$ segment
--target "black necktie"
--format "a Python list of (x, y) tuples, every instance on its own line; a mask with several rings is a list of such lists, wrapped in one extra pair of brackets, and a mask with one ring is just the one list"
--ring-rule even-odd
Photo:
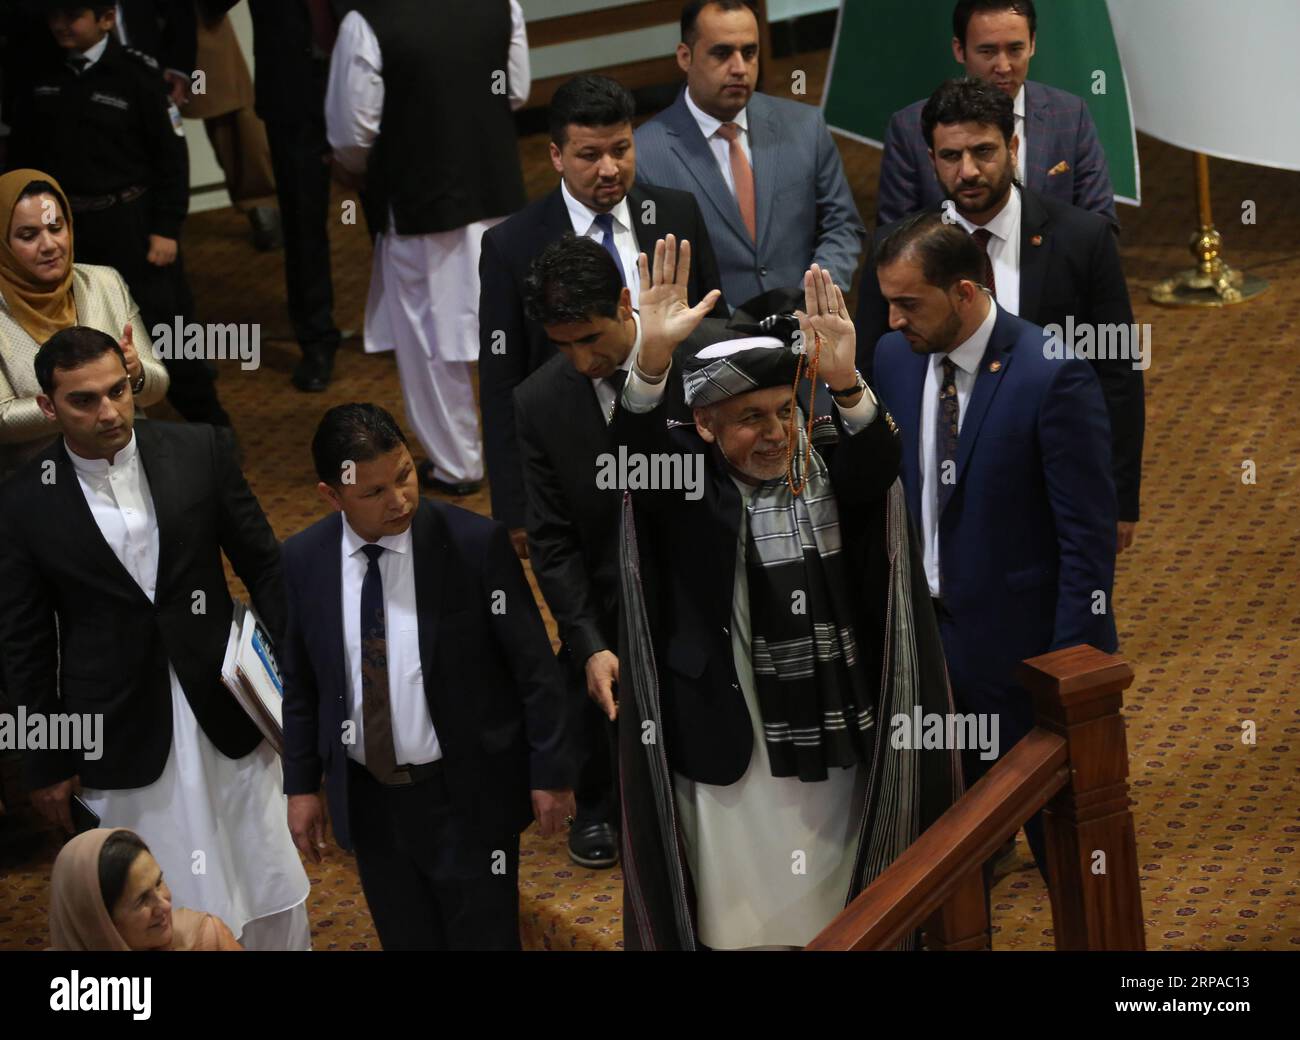
[(80, 54), (67, 57), (67, 63), (77, 77), (81, 76), (90, 63), (90, 60)]
[(613, 416), (617, 408), (619, 399), (627, 377), (627, 369), (618, 369), (603, 381), (614, 390), (614, 400), (606, 418), (607, 423), (612, 422)]
[(938, 511), (941, 515), (955, 487), (959, 432), (959, 404), (955, 382), (955, 366), (950, 358), (944, 357), (941, 362), (943, 370), (943, 378), (940, 386), (936, 424), (936, 466)]
[(993, 233), (983, 227), (972, 232), (972, 236), (978, 245), (983, 255), (984, 260), (985, 284), (992, 294), (995, 300), (997, 296), (994, 272), (992, 263), (988, 250), (988, 245)]
[(363, 737), (366, 769), (382, 784), (393, 781), (397, 765), (393, 737), (387, 663), (386, 627), (382, 578), (378, 560), (385, 549), (375, 543), (361, 547), (369, 561), (361, 588), (360, 621)]

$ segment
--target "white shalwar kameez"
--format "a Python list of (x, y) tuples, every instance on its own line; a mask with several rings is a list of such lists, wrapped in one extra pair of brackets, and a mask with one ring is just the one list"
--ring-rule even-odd
[[(202, 730), (186, 698), (174, 668), (169, 665), (173, 717), (171, 749), (161, 777), (143, 788), (107, 790), (83, 789), (82, 798), (100, 817), (104, 827), (123, 827), (139, 833), (162, 868), (174, 905), (219, 916), (248, 950), (311, 950), (310, 928), (305, 903), (311, 887), (287, 827), (287, 807), (279, 758), (265, 742), (237, 761), (222, 754)], [(109, 462), (85, 459), (68, 450), (87, 504), (107, 544), (152, 602), (155, 596), (160, 539), (149, 484), (134, 438)]]
[[(483, 477), (483, 456), (470, 366), (479, 356), (479, 253), (483, 233), (506, 216), (474, 222), (464, 227), (423, 235), (398, 235), (390, 212), (389, 230), (376, 234), (363, 337), (367, 354), (395, 349), (407, 417), (434, 469), (434, 477), (449, 483), (476, 482)], [(362, 174), (379, 131), (385, 92), (380, 45), (370, 25), (358, 11), (349, 12), (343, 19), (332, 56), (326, 103), (327, 134), (336, 161), (353, 173)], [(512, 30), (507, 75), (511, 108), (516, 110), (526, 101), (530, 87), (530, 70), (523, 12), (516, 0), (510, 0)]]

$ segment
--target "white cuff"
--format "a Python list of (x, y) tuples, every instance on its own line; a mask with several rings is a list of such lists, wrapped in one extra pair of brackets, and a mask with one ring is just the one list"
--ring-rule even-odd
[(642, 373), (634, 360), (628, 373), (622, 393), (621, 406), (635, 414), (642, 414), (652, 411), (664, 398), (667, 388), (667, 377), (671, 370), (671, 359), (669, 366), (656, 381)]
[(859, 432), (875, 420), (878, 410), (878, 402), (870, 387), (864, 385), (863, 393), (859, 401), (853, 407), (846, 407), (836, 402), (836, 406), (839, 412), (846, 434), (853, 435)]

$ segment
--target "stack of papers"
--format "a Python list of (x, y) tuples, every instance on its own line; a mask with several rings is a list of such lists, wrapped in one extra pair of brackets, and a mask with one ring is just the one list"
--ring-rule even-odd
[(222, 680), (277, 753), (283, 755), (282, 705), (283, 685), (270, 639), (253, 610), (241, 602), (235, 600), (233, 618), (222, 668)]

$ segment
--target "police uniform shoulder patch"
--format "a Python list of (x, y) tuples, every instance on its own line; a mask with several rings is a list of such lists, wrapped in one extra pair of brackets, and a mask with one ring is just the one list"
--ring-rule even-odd
[(160, 67), (156, 59), (144, 52), (128, 46), (123, 48), (124, 51), (135, 59), (146, 65), (153, 70), (159, 70)]

